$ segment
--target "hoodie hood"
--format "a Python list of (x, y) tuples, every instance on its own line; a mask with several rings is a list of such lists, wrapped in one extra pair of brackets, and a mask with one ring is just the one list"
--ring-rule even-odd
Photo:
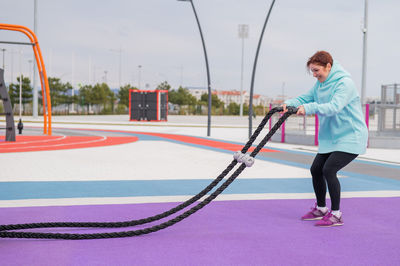
[(344, 69), (338, 62), (334, 60), (333, 63), (331, 70), (327, 78), (324, 82), (320, 83), (326, 85), (333, 82), (336, 82), (344, 77), (351, 77), (351, 75), (346, 71)]

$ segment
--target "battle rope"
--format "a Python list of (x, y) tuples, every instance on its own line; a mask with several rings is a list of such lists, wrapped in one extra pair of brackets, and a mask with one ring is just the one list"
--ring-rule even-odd
[[(214, 188), (233, 168), (237, 164), (237, 160), (234, 160), (215, 180), (202, 191), (190, 199), (171, 209), (163, 213), (150, 217), (138, 220), (122, 222), (75, 222), (41, 223), (22, 224), (10, 225), (6, 225), (0, 226), (0, 231), (11, 230), (25, 229), (57, 227), (106, 227), (110, 228), (127, 227), (149, 223), (164, 218), (173, 214), (185, 208), (201, 198)], [(249, 148), (255, 140), (271, 116), (275, 113), (281, 111), (281, 108), (274, 108), (268, 113), (258, 127), (244, 147), (242, 148), (241, 153), (245, 153)]]
[[(121, 222), (64, 222), (42, 223), (21, 224), (7, 225), (0, 225), (0, 238), (30, 238), (53, 239), (67, 239), (71, 240), (92, 239), (114, 238), (136, 236), (155, 232), (173, 225), (184, 219), (199, 210), (209, 203), (225, 190), (247, 166), (251, 166), (254, 162), (254, 158), (265, 145), (272, 136), (289, 116), (297, 112), (297, 108), (292, 107), (288, 107), (288, 111), (281, 117), (264, 138), (257, 146), (250, 155), (246, 155), (247, 151), (258, 136), (267, 122), (274, 113), (283, 111), (281, 107), (276, 107), (269, 111), (241, 151), (234, 154), (235, 158), (221, 174), (211, 183), (199, 193), (188, 200), (173, 208), (168, 211), (147, 218), (136, 220)], [(113, 228), (124, 227), (128, 227), (147, 223), (162, 219), (179, 211), (190, 205), (204, 196), (216, 186), (234, 167), (238, 161), (242, 163), (238, 169), (218, 188), (204, 200), (175, 218), (154, 226), (138, 230), (104, 233), (85, 234), (53, 233), (21, 232), (9, 232), (9, 230), (15, 230), (39, 228), (81, 227)]]

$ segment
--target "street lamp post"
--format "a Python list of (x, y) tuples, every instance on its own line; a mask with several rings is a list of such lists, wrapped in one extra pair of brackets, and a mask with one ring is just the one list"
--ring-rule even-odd
[(89, 56), (88, 69), (88, 84), (91, 85), (91, 77), (92, 65), (92, 61), (91, 56)]
[(258, 57), (259, 52), (264, 33), (265, 29), (271, 13), (273, 7), (275, 2), (275, 0), (273, 0), (271, 4), (261, 33), (257, 49), (253, 67), (251, 83), (250, 90), (249, 109), (249, 138), (251, 137), (252, 133), (252, 124), (253, 106), (252, 108), (253, 100), (253, 93), (255, 76), (256, 68)]
[(6, 49), (4, 48), (2, 48), (1, 51), (3, 52), (2, 65), (2, 66), (3, 71), (5, 67), (5, 53)]
[(184, 86), (183, 85), (183, 67), (181, 64), (180, 69), (180, 87)]
[[(72, 52), (71, 65), (71, 88), (72, 86), (71, 95), (73, 99), (74, 95), (74, 82), (75, 84), (74, 77), (74, 73), (75, 75), (74, 70), (75, 60), (75, 56), (74, 52)], [(71, 107), (71, 111), (72, 113), (76, 112), (74, 110), (74, 105), (72, 102)]]
[(122, 49), (121, 46), (118, 50), (110, 49), (110, 51), (115, 52), (117, 52), (119, 55), (119, 71), (118, 69), (119, 74), (118, 72), (119, 80), (118, 78), (119, 84), (119, 88), (121, 88), (121, 79), (122, 63)]
[(11, 53), (10, 51), (11, 57), (11, 62), (10, 66), (11, 72), (10, 70), (11, 74), (10, 72), (11, 76), (11, 83), (15, 82), (14, 81), (13, 79), (14, 77), (13, 73), (15, 72), (13, 72), (14, 66), (14, 51), (12, 47), (11, 49)]
[[(4, 48), (2, 48), (1, 51), (3, 52), (2, 63), (2, 68), (5, 72), (5, 53), (6, 49)], [(8, 86), (7, 88), (7, 93), (8, 91)]]
[[(33, 70), (33, 78), (32, 76), (33, 82), (32, 80), (33, 86), (33, 102), (32, 106), (33, 110), (32, 112), (33, 118), (37, 118), (38, 116), (38, 91), (36, 87), (36, 77), (37, 69), (36, 64), (36, 60), (34, 57)], [(36, 36), (38, 35), (37, 24), (37, 0), (34, 0), (34, 32)], [(45, 110), (42, 111), (45, 112)]]
[(108, 84), (107, 83), (107, 75), (108, 71), (106, 70), (104, 70), (104, 83)]
[(212, 97), (211, 92), (211, 87), (210, 76), (208, 60), (205, 43), (200, 24), (195, 8), (195, 7), (192, 0), (177, 0), (179, 1), (186, 2), (190, 2), (196, 19), (198, 26), (202, 42), (206, 65), (208, 89), (208, 117), (207, 132), (207, 136), (210, 136), (211, 118), (211, 101)]
[(366, 95), (366, 72), (367, 52), (367, 23), (368, 17), (367, 19), (368, 11), (368, 2), (369, 1), (365, 0), (364, 13), (364, 24), (362, 28), (363, 36), (363, 48), (362, 67), (362, 75), (361, 94), (361, 103), (363, 106), (366, 102), (365, 97), (366, 99), (365, 93)]
[(238, 34), (240, 39), (242, 39), (242, 43), (241, 62), (241, 73), (240, 92), (240, 115), (242, 118), (243, 114), (243, 70), (244, 52), (244, 39), (247, 38), (248, 38), (249, 26), (244, 24), (240, 24), (238, 28)]
[(31, 59), (28, 60), (30, 70), (29, 75), (30, 82), (32, 82), (32, 78), (33, 66), (32, 67), (33, 60)]
[(23, 79), (22, 70), (22, 54), (23, 54), (22, 50), (19, 51), (20, 61), (20, 71), (19, 88), (19, 118), (21, 121), (22, 111), (22, 83)]
[(140, 85), (141, 81), (141, 71), (142, 65), (138, 65), (138, 88), (140, 91), (141, 83)]

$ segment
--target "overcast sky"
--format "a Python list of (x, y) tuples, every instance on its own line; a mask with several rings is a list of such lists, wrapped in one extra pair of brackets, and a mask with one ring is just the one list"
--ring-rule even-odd
[[(110, 1), (88, 0), (38, 0), (38, 36), (48, 74), (77, 85), (106, 81), (113, 89), (119, 86), (119, 52), (121, 48), (121, 83), (138, 86), (140, 64), (140, 82), (143, 90), (146, 83), (151, 90), (166, 79), (175, 89), (180, 85), (192, 87), (207, 87), (204, 55), (197, 25), (190, 3), (173, 0), (118, 0)], [(277, 0), (266, 29), (258, 61), (255, 86), (255, 93), (275, 97), (283, 92), (287, 96), (295, 96), (309, 89), (316, 80), (306, 72), (305, 63), (316, 50), (327, 50), (351, 73), (360, 91), (361, 84), (362, 51), (363, 35), (361, 29), (364, 16), (364, 0), (301, 0)], [(240, 90), (241, 56), (242, 43), (238, 36), (238, 24), (249, 24), (249, 38), (244, 40), (244, 89), (248, 90), (259, 37), (271, 0), (194, 0), (204, 35), (209, 59), (212, 89), (221, 90)], [(381, 84), (400, 83), (400, 29), (400, 0), (370, 0), (368, 19), (367, 96), (379, 96)], [(19, 24), (33, 29), (34, 14), (33, 9), (34, 0), (0, 0), (0, 23)], [(30, 75), (29, 59), (34, 57), (30, 47), (0, 44), (0, 48), (5, 48), (6, 81), (16, 77), (20, 70), (19, 50), (22, 49), (22, 70), (25, 75)], [(0, 41), (29, 41), (20, 33), (0, 31)]]

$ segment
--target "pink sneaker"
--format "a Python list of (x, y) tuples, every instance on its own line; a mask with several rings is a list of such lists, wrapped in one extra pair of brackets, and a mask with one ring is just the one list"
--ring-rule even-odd
[(322, 218), (323, 219), (319, 221), (314, 225), (321, 227), (325, 227), (340, 226), (344, 224), (342, 216), (339, 219), (337, 216), (333, 215), (331, 211), (330, 211)]
[(312, 209), (311, 207), (311, 211), (310, 211), (300, 218), (303, 220), (309, 221), (314, 220), (320, 220), (324, 217), (326, 213), (323, 213), (321, 210), (317, 209), (317, 204), (315, 204), (315, 205)]

